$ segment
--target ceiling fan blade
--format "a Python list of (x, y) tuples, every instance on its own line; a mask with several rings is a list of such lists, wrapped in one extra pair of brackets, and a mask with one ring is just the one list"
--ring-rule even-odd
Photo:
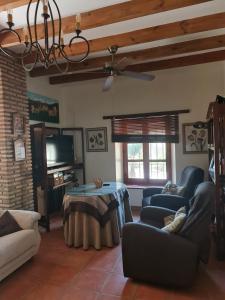
[(107, 92), (105, 91), (109, 91), (112, 85), (114, 80), (114, 76), (112, 75), (110, 75), (110, 77), (109, 75), (105, 81), (102, 91)]
[(123, 58), (117, 62), (115, 64), (115, 68), (119, 70), (124, 70), (127, 66), (131, 65), (134, 61), (133, 60), (126, 57)]
[(129, 71), (124, 71), (120, 72), (120, 76), (121, 75), (129, 77), (136, 79), (151, 81), (155, 79), (155, 76), (150, 74), (140, 73)]

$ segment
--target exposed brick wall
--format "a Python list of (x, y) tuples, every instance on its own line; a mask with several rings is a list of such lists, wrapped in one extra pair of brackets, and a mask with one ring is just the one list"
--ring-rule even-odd
[[(22, 67), (16, 63), (2, 55), (0, 55), (0, 208), (21, 209), (33, 209), (33, 196), (32, 173), (31, 149), (28, 105), (28, 101), (26, 95), (26, 75)], [(24, 116), (25, 124), (25, 132), (23, 136), (26, 146), (26, 160), (18, 162), (15, 161), (14, 156), (14, 144), (13, 142), (16, 137), (13, 133), (12, 119), (15, 112), (22, 114)]]

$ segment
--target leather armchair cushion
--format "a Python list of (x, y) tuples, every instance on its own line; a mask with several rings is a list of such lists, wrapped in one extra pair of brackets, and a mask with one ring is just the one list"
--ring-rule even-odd
[(153, 195), (150, 200), (150, 205), (153, 206), (157, 206), (166, 208), (171, 209), (176, 211), (181, 207), (186, 206), (184, 207), (189, 207), (189, 200), (181, 196), (175, 195), (161, 194), (157, 194), (159, 195)]
[(149, 206), (144, 208), (141, 210), (140, 221), (144, 223), (155, 227), (160, 228), (164, 227), (164, 218), (167, 216), (171, 215), (175, 215), (176, 212), (172, 210), (164, 208), (151, 206)]
[(159, 194), (161, 193), (163, 188), (161, 187), (149, 187), (151, 188), (147, 188), (143, 189), (143, 198), (145, 198), (151, 196), (155, 194)]

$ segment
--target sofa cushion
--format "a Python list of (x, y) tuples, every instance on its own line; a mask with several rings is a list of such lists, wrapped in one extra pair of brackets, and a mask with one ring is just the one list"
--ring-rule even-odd
[(11, 214), (7, 211), (5, 211), (0, 217), (0, 237), (16, 232), (22, 230), (22, 229)]
[(34, 230), (32, 229), (26, 229), (28, 230), (23, 230), (1, 237), (0, 238), (0, 268), (12, 261), (19, 256), (22, 255), (31, 248), (36, 246), (37, 242), (37, 238)]
[(175, 215), (174, 214), (166, 216), (165, 218), (164, 216), (164, 226), (166, 226), (172, 223), (176, 217), (177, 218), (180, 215), (185, 214), (186, 216), (186, 210), (185, 206), (183, 207), (182, 207), (178, 210), (177, 211)]
[[(166, 224), (165, 225), (167, 226), (165, 226), (161, 229), (170, 233), (177, 233), (181, 228), (185, 222), (186, 218), (185, 207), (181, 207), (176, 213), (173, 221), (171, 217), (171, 222), (169, 222)], [(165, 223), (165, 218), (164, 221)]]

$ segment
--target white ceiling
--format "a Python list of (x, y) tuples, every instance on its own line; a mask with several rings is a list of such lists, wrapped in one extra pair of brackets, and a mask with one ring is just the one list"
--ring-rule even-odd
[[(114, 24), (83, 31), (83, 35), (89, 40), (131, 31), (144, 28), (178, 21), (213, 14), (221, 12), (225, 12), (225, 0), (215, 0), (209, 2), (161, 13), (156, 14), (130, 20)], [(79, 12), (84, 12), (110, 5), (125, 2), (124, 0), (66, 0), (57, 0), (62, 16), (63, 17), (73, 15)], [(219, 34), (225, 34), (225, 28), (223, 29), (210, 31), (167, 39), (121, 48), (120, 53), (137, 50), (185, 41), (198, 38), (211, 36)], [(16, 27), (23, 27), (26, 22), (26, 6), (14, 9), (13, 14)], [(2, 12), (0, 15), (0, 25), (4, 25), (6, 18), (6, 13)], [(108, 54), (106, 50), (105, 52), (94, 53), (89, 56), (91, 57), (95, 57)], [(64, 40), (68, 43), (72, 35), (67, 35)], [(34, 13), (35, 4), (32, 4), (32, 10)], [(39, 21), (41, 21), (41, 17), (39, 15)]]

